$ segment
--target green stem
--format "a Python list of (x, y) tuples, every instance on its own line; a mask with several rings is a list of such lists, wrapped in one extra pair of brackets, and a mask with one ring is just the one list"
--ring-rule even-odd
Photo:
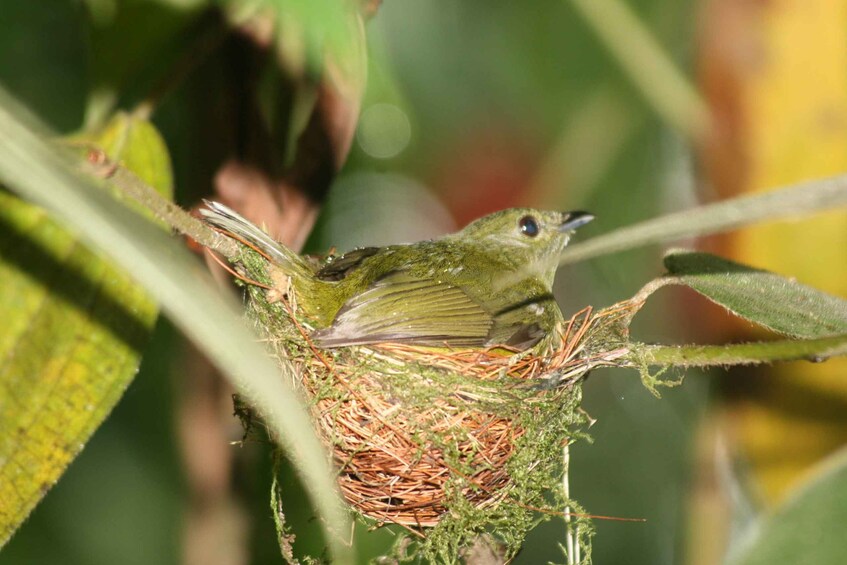
[(747, 365), (800, 360), (819, 362), (837, 356), (847, 356), (847, 334), (808, 340), (785, 340), (727, 345), (687, 346), (657, 346), (642, 344), (633, 344), (629, 359), (634, 365), (639, 366), (706, 367), (737, 365)]
[(597, 34), (630, 78), (659, 116), (690, 139), (698, 140), (704, 138), (709, 130), (711, 118), (708, 106), (687, 78), (681, 73), (656, 40), (627, 5), (619, 0), (571, 0), (572, 4)]
[(572, 245), (563, 252), (558, 264), (562, 265), (647, 245), (722, 232), (771, 220), (802, 217), (813, 213), (832, 210), (847, 205), (847, 174), (826, 179), (803, 182), (781, 189), (755, 195), (735, 198), (659, 217), (613, 231), (585, 242)]
[(205, 247), (216, 251), (228, 258), (234, 258), (238, 252), (237, 245), (230, 239), (219, 234), (172, 202), (164, 198), (155, 190), (130, 171), (113, 163), (105, 162), (94, 164), (90, 162), (83, 163), (80, 168), (83, 172), (106, 179), (119, 190), (122, 195), (131, 198), (145, 208), (151, 211), (156, 218), (161, 220), (174, 230), (193, 239)]

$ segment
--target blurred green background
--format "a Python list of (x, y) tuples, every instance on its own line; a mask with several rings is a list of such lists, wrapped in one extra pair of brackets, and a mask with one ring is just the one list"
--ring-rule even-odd
[[(599, 219), (578, 234), (581, 239), (696, 202), (694, 162), (690, 146), (660, 120), (569, 1), (444, 0), (437, 2), (387, 0), (367, 23), (368, 79), (357, 132), (347, 163), (333, 186), (308, 245), (313, 251), (411, 240), (441, 234), (487, 212), (514, 205), (591, 210)], [(178, 407), (190, 404), (196, 379), (186, 377), (185, 343), (166, 320), (160, 320), (138, 375), (112, 415), (0, 555), (0, 563), (134, 564), (186, 562), (183, 548), (190, 491), (181, 456)], [(0, 82), (58, 132), (69, 133), (102, 119), (109, 108), (132, 108), (204, 33), (221, 22), (204, 0), (0, 0)], [(643, 388), (634, 372), (604, 370), (595, 371), (585, 383), (585, 410), (598, 421), (590, 430), (594, 443), (578, 443), (571, 451), (571, 492), (592, 514), (645, 519), (643, 523), (598, 520), (594, 548), (595, 563), (664, 564), (685, 562), (696, 460), (696, 433), (710, 398), (710, 379), (691, 370), (683, 387), (665, 390), (659, 400)], [(214, 174), (236, 144), (232, 119), (239, 94), (238, 77), (256, 63), (244, 57), (239, 41), (227, 37), (203, 54), (151, 115), (172, 151), (178, 202), (187, 208), (211, 193)], [(237, 545), (222, 563), (280, 563), (268, 502), (270, 463), (266, 446), (251, 444), (237, 451), (230, 481), (239, 504)], [(564, 268), (556, 280), (556, 294), (566, 315), (590, 304), (601, 307), (627, 297), (662, 270), (658, 248), (647, 248)], [(628, 3), (684, 72), (692, 70), (699, 9), (692, 1), (640, 0)], [(660, 294), (635, 324), (642, 340), (682, 342), (695, 336), (675, 294)], [(553, 521), (535, 529), (515, 563), (562, 561), (563, 524)], [(318, 551), (317, 527), (298, 485), (289, 477), (284, 486), (289, 517), (299, 534), (297, 550)], [(388, 552), (394, 535), (356, 528), (361, 560)], [(236, 423), (221, 442), (239, 439)]]

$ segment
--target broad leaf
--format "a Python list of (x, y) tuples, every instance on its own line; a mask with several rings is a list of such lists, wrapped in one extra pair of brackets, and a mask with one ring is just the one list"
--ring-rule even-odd
[(736, 315), (781, 334), (799, 338), (810, 339), (847, 333), (847, 301), (773, 273), (752, 268), (707, 253), (674, 251), (665, 256), (664, 263), (670, 274), (675, 276), (688, 286)]
[(352, 550), (341, 539), (349, 533), (349, 521), (340, 502), (327, 459), (307, 413), (290, 383), (297, 379), (289, 364), (275, 365), (242, 322), (243, 308), (219, 292), (213, 281), (193, 257), (170, 237), (104, 193), (92, 179), (83, 178), (78, 172), (79, 163), (35, 132), (38, 127), (25, 109), (0, 89), (0, 178), (17, 192), (49, 209), (53, 216), (69, 226), (132, 274), (133, 278), (158, 299), (171, 318), (224, 373), (240, 394), (255, 408), (292, 459), (319, 514), (333, 561), (337, 563), (352, 563)]
[(730, 561), (735, 565), (754, 565), (779, 563), (831, 565), (847, 563), (847, 545), (844, 534), (847, 517), (847, 451), (843, 450), (824, 462), (818, 473), (795, 492), (791, 498), (757, 528), (753, 537), (738, 558)]
[[(56, 224), (43, 209), (31, 205), (4, 191), (0, 191), (0, 307), (3, 317), (3, 330), (0, 334), (0, 524), (0, 544), (4, 543), (59, 477), (114, 406), (137, 371), (142, 350), (156, 318), (157, 306), (125, 273), (85, 247), (73, 235)], [(119, 115), (98, 135), (80, 139), (118, 159), (164, 195), (169, 196), (172, 188), (169, 157), (163, 142), (152, 125)]]
[(148, 185), (156, 189), (163, 196), (171, 200), (173, 183), (170, 157), (163, 140), (155, 127), (148, 121), (138, 119), (124, 113), (119, 113), (96, 136), (79, 136), (75, 139), (83, 143), (90, 142), (93, 147), (103, 150), (109, 159), (132, 172)]

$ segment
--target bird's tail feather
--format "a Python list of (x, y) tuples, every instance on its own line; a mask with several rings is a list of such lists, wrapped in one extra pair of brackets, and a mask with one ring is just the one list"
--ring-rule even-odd
[(298, 255), (274, 239), (263, 230), (230, 208), (218, 202), (204, 200), (206, 207), (199, 209), (204, 221), (233, 238), (253, 246), (273, 263), (278, 265), (282, 270), (292, 274), (309, 274), (311, 270), (307, 263)]

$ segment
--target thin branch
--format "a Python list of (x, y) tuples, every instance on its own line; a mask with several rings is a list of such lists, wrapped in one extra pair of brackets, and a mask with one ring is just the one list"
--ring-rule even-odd
[(847, 206), (847, 174), (826, 179), (803, 182), (785, 188), (751, 196), (739, 197), (670, 214), (635, 224), (566, 248), (558, 264), (562, 265), (647, 245), (722, 232), (767, 221), (790, 218), (794, 219), (815, 213)]
[(709, 132), (711, 121), (709, 108), (696, 89), (676, 66), (649, 31), (627, 5), (619, 0), (571, 0), (572, 4), (593, 29), (658, 115), (690, 139), (697, 140), (703, 139)]
[(83, 172), (105, 179), (118, 188), (122, 194), (130, 198), (153, 213), (156, 218), (164, 222), (179, 233), (190, 237), (205, 247), (215, 250), (228, 258), (234, 258), (239, 250), (234, 241), (216, 232), (175, 204), (164, 198), (154, 189), (128, 170), (112, 162), (107, 161), (105, 155), (98, 150), (90, 152), (88, 160), (80, 165)]
[(680, 367), (710, 367), (734, 365), (748, 365), (800, 360), (820, 362), (833, 357), (847, 355), (847, 334), (837, 336), (808, 340), (784, 340), (725, 345), (692, 346), (656, 346), (634, 343), (628, 359), (638, 366), (653, 365)]

